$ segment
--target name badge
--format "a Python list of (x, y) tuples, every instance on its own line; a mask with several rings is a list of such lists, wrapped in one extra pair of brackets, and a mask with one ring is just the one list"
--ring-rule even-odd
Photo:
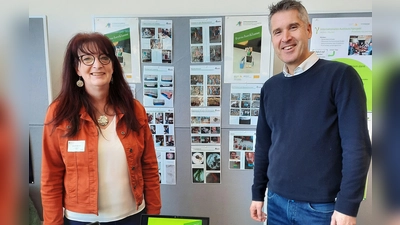
[(85, 140), (81, 140), (77, 141), (68, 141), (68, 152), (84, 152), (85, 150)]

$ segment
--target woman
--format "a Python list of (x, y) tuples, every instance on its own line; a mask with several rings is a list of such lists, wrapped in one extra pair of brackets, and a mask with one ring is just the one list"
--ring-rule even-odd
[(116, 56), (112, 42), (104, 35), (97, 33), (78, 33), (69, 42), (65, 56), (62, 74), (62, 86), (60, 94), (49, 107), (45, 120), (43, 139), (41, 189), (43, 209), (44, 225), (82, 225), (99, 220), (103, 224), (139, 224), (141, 213), (159, 214), (161, 206), (158, 167), (153, 140), (147, 121), (147, 116), (144, 108), (138, 101), (133, 98), (130, 88), (124, 78), (121, 66)]

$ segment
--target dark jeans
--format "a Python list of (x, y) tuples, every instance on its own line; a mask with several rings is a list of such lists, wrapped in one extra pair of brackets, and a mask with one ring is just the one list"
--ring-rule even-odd
[(275, 193), (268, 191), (267, 214), (267, 224), (270, 225), (330, 225), (331, 217), (333, 213), (335, 205), (335, 202), (325, 203), (317, 203), (301, 202), (285, 198)]
[[(103, 225), (140, 225), (140, 221), (142, 213), (143, 214), (145, 214), (146, 210), (147, 209), (143, 209), (142, 211), (138, 213), (131, 216), (125, 218), (121, 220), (110, 222), (101, 222), (98, 224)], [(64, 218), (64, 225), (86, 225), (95, 221), (84, 222), (74, 221), (70, 220), (65, 217)]]

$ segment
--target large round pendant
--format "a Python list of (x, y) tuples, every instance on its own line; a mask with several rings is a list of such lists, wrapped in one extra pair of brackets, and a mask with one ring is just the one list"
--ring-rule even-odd
[(109, 122), (107, 116), (103, 115), (101, 115), (98, 119), (98, 124), (102, 126), (106, 126), (108, 123)]

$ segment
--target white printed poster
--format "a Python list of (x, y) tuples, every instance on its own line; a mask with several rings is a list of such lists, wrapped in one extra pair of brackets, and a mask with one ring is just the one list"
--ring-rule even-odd
[(221, 62), (223, 58), (222, 49), (222, 18), (208, 18), (204, 19), (190, 19), (190, 47), (191, 61), (192, 63), (213, 62)]
[(254, 156), (256, 136), (256, 131), (229, 131), (229, 169), (242, 170), (250, 169), (254, 169)]
[(139, 41), (138, 18), (126, 17), (94, 17), (94, 24), (93, 22), (94, 31), (102, 33), (106, 35), (114, 44), (117, 57), (121, 65), (126, 79), (128, 83), (141, 83), (140, 72), (140, 64)]
[(191, 128), (191, 145), (221, 145), (221, 108), (215, 108), (207, 107), (205, 108), (191, 108), (191, 118), (190, 122)]
[(143, 63), (172, 63), (172, 45), (173, 41), (172, 30), (172, 20), (141, 20), (141, 26), (140, 30), (141, 34), (141, 57)]
[(154, 140), (154, 144), (156, 148), (166, 146), (171, 147), (175, 146), (174, 137), (174, 108), (146, 108), (147, 115), (148, 121), (152, 135)]
[(221, 146), (191, 146), (191, 154), (192, 176), (192, 183), (221, 183)]
[(221, 103), (221, 65), (209, 66), (199, 66), (190, 66), (190, 91), (191, 107), (220, 107)]
[(225, 19), (225, 55), (224, 68), (225, 72), (224, 83), (264, 83), (272, 73), (271, 58), (272, 53), (271, 48), (271, 41), (268, 26), (268, 16), (227, 16)]
[(170, 66), (143, 66), (143, 105), (146, 107), (154, 106), (155, 107), (173, 107), (174, 97), (174, 67)]
[(237, 125), (256, 125), (257, 123), (259, 111), (260, 101), (260, 92), (263, 84), (231, 84), (230, 103), (230, 124)]
[(129, 86), (134, 98), (136, 98), (136, 84), (130, 83), (128, 83)]
[(153, 139), (157, 155), (159, 173), (160, 177), (160, 184), (176, 184), (176, 153), (174, 127), (174, 108), (146, 108), (147, 118), (150, 129)]
[(160, 147), (156, 150), (158, 165), (160, 179), (160, 183), (162, 184), (175, 185), (176, 183), (176, 153), (175, 148), (165, 147)]
[(362, 79), (367, 97), (367, 108), (369, 112), (372, 112), (372, 17), (354, 17), (352, 18), (314, 18), (312, 21), (312, 27), (313, 33), (310, 47), (311, 51), (315, 51), (320, 58), (329, 60), (333, 60), (345, 63), (352, 66), (358, 72)]

